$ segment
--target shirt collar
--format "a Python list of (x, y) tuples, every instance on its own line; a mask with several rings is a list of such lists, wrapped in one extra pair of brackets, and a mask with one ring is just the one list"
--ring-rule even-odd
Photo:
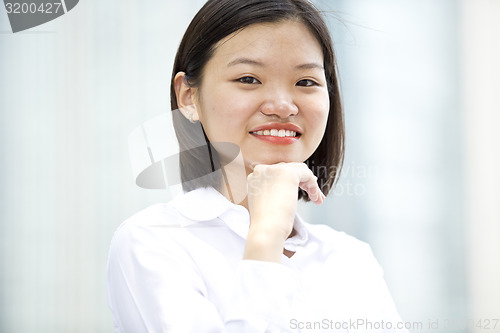
[[(234, 204), (228, 200), (218, 191), (212, 187), (199, 188), (183, 194), (175, 198), (171, 203), (176, 210), (186, 218), (185, 225), (218, 219), (222, 220), (231, 230), (244, 239), (247, 238), (250, 221), (248, 211), (242, 206)], [(297, 248), (304, 245), (308, 239), (308, 232), (304, 222), (300, 216), (296, 213), (294, 222), (295, 236), (288, 238), (285, 242), (285, 249), (295, 252)]]
[(300, 216), (296, 212), (295, 216), (294, 225), (295, 232), (296, 232), (294, 236), (289, 238), (285, 241), (285, 249), (292, 252), (296, 252), (298, 248), (306, 244), (308, 239), (308, 232), (306, 228), (305, 223)]
[(203, 188), (198, 188), (175, 197), (172, 203), (173, 207), (182, 215), (189, 220), (196, 222), (207, 221), (214, 220), (228, 210), (234, 205), (215, 189), (212, 187), (207, 187)]

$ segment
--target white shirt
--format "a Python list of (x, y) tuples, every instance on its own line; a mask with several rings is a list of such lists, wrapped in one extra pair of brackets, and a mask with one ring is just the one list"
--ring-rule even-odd
[(297, 234), (285, 241), (285, 248), (296, 253), (290, 258), (283, 255), (281, 264), (250, 260), (242, 260), (245, 242), (249, 227), (249, 213), (244, 207), (233, 204), (213, 188), (200, 188), (177, 197), (169, 203), (153, 205), (128, 219), (115, 232), (111, 245), (108, 264), (108, 301), (112, 312), (116, 332), (187, 332), (191, 333), (220, 332), (235, 333), (256, 332), (408, 332), (394, 329), (401, 322), (383, 278), (383, 273), (368, 245), (352, 237), (323, 225), (306, 224), (297, 214), (294, 226)]

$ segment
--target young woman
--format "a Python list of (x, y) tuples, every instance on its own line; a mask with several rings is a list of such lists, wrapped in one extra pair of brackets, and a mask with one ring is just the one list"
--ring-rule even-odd
[(382, 276), (382, 272), (368, 245), (323, 225), (309, 225), (296, 214), (297, 199), (321, 204), (338, 176), (344, 153), (344, 125), (333, 49), (328, 30), (318, 11), (306, 0), (209, 0), (197, 14), (186, 31), (176, 57), (171, 84), (171, 99), (175, 129), (181, 150), (180, 161), (184, 194), (165, 204), (155, 205), (126, 220), (114, 235), (109, 256), (108, 294), (117, 332), (294, 332), (404, 331)]

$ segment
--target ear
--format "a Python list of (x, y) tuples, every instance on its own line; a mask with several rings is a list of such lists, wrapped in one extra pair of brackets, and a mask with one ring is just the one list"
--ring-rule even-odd
[(187, 83), (186, 74), (183, 72), (178, 72), (174, 79), (174, 84), (178, 107), (181, 114), (192, 122), (199, 121), (199, 115), (196, 108), (195, 101), (196, 100), (195, 96), (196, 88), (190, 87)]

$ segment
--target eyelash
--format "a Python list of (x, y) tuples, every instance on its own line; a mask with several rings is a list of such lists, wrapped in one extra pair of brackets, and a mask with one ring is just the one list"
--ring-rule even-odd
[[(245, 76), (238, 79), (237, 81), (244, 84), (253, 84), (260, 83), (260, 81), (253, 77), (249, 76)], [(306, 87), (318, 86), (318, 83), (312, 80), (308, 79), (304, 79), (297, 82), (298, 87), (299, 86)], [(306, 84), (304, 85), (299, 84), (302, 82), (306, 82)]]
[[(246, 84), (251, 84), (260, 83), (260, 81), (253, 77), (249, 76), (244, 76), (246, 77), (242, 77), (237, 80), (238, 81), (241, 83)], [(253, 82), (248, 82), (248, 80), (249, 79)]]
[[(308, 79), (304, 79), (299, 81), (298, 80), (297, 85), (301, 86), (306, 87), (318, 86), (318, 83), (312, 80)], [(302, 85), (298, 84), (301, 82), (307, 82), (306, 85)]]

